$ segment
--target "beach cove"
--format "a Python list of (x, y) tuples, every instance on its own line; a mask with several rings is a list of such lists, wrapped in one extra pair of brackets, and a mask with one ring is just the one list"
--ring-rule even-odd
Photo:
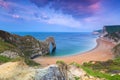
[(89, 51), (82, 53), (70, 56), (56, 57), (50, 57), (48, 56), (40, 57), (33, 59), (34, 61), (40, 64), (42, 65), (40, 66), (47, 66), (53, 64), (57, 63), (56, 62), (56, 61), (61, 60), (68, 64), (73, 63), (71, 62), (76, 62), (80, 64), (85, 63), (83, 62), (96, 61), (105, 61), (113, 58), (114, 56), (112, 53), (111, 49), (116, 45), (110, 41), (106, 40), (102, 38), (99, 38), (95, 41), (97, 42), (97, 46), (93, 49)]

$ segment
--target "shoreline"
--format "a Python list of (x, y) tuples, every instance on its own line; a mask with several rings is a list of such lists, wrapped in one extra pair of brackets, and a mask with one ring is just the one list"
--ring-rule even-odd
[(111, 49), (116, 45), (114, 44), (110, 41), (106, 40), (102, 38), (99, 38), (97, 39), (96, 40), (97, 45), (92, 49), (88, 51), (81, 53), (76, 54), (68, 56), (55, 57), (47, 56), (41, 57), (41, 56), (37, 58), (33, 59), (34, 61), (41, 64), (41, 66), (47, 66), (51, 64), (55, 64), (57, 62), (55, 61), (61, 60), (68, 64), (73, 63), (71, 62), (76, 62), (80, 64), (85, 63), (83, 62), (96, 61), (105, 61), (113, 58), (114, 56), (111, 51)]
[[(96, 39), (96, 43), (95, 47), (89, 50), (82, 52), (78, 52), (74, 54), (62, 56), (48, 56), (46, 57), (57, 58), (62, 58), (66, 57), (77, 56), (78, 55), (87, 53), (95, 49), (99, 46), (99, 44), (98, 39), (100, 38), (98, 38)], [(38, 56), (38, 58), (39, 58), (39, 57)]]

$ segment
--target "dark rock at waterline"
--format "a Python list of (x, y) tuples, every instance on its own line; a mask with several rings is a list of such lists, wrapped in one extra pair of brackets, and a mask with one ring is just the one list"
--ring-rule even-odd
[[(3, 50), (1, 54), (0, 52), (0, 55), (6, 51), (6, 50), (9, 51), (15, 52), (19, 53), (16, 55), (23, 56), (31, 58), (34, 58), (41, 55), (41, 56), (46, 55), (50, 53), (50, 47), (49, 47), (51, 43), (53, 47), (52, 46), (52, 50), (55, 50), (56, 49), (56, 45), (55, 41), (53, 37), (49, 37), (44, 41), (40, 41), (29, 35), (25, 36), (21, 36), (14, 34), (9, 33), (5, 31), (0, 30), (0, 40), (4, 42), (5, 43), (9, 43), (9, 44), (14, 46), (14, 48), (5, 49), (4, 51)], [(8, 55), (10, 54), (5, 54)]]

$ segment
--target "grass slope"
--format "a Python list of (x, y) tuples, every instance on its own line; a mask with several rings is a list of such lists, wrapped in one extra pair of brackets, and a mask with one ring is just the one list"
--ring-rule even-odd
[(98, 62), (100, 61), (93, 63), (91, 62), (85, 63), (81, 66), (88, 74), (95, 77), (104, 78), (107, 80), (120, 80), (120, 75), (118, 75), (120, 72), (120, 58), (116, 58), (113, 60), (109, 60), (105, 62)]
[(5, 42), (0, 39), (0, 53), (1, 53), (6, 50), (10, 50), (15, 49), (15, 46), (9, 43)]

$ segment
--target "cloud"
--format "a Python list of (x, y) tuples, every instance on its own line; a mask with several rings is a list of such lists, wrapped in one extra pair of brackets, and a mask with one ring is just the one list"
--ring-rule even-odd
[(30, 0), (30, 1), (40, 8), (43, 7), (49, 6), (48, 7), (55, 10), (56, 11), (62, 11), (63, 13), (72, 15), (72, 16), (77, 18), (90, 16), (93, 15), (95, 15), (93, 14), (100, 10), (100, 0)]
[(10, 5), (10, 4), (5, 2), (4, 0), (0, 0), (0, 7), (7, 9), (9, 9)]
[(0, 6), (5, 7), (8, 5), (2, 0), (0, 0)]
[(81, 26), (81, 23), (75, 19), (71, 16), (61, 14), (57, 14), (55, 13), (50, 16), (44, 13), (44, 15), (43, 15), (41, 19), (41, 17), (36, 19), (38, 19), (38, 21), (47, 23), (48, 24), (55, 24), (63, 26), (70, 27), (77, 28)]
[(16, 14), (13, 14), (12, 17), (18, 19), (20, 18), (20, 16)]
[[(86, 21), (84, 22), (90, 22), (90, 20), (92, 21), (94, 20), (89, 19), (88, 20), (89, 16), (94, 16), (95, 13), (99, 11), (101, 7), (100, 4), (100, 0), (30, 0), (32, 3), (27, 4), (27, 5), (20, 3), (15, 0), (0, 0), (0, 6), (6, 11), (7, 11), (6, 15), (7, 15), (9, 19), (15, 21), (19, 20), (37, 22), (43, 22), (48, 24), (52, 24), (64, 26), (69, 27), (75, 28), (79, 28), (79, 27), (83, 26), (84, 18)], [(21, 0), (22, 2), (25, 0)], [(33, 3), (35, 4), (32, 4)]]
[(11, 0), (0, 0), (0, 5), (1, 9), (0, 7), (1, 13), (0, 14), (2, 14), (5, 18), (7, 15), (7, 18), (11, 18), (25, 20), (32, 20), (33, 18), (34, 11), (35, 13), (38, 9), (37, 10), (34, 6), (30, 5), (26, 6), (28, 5), (25, 5), (15, 2)]

